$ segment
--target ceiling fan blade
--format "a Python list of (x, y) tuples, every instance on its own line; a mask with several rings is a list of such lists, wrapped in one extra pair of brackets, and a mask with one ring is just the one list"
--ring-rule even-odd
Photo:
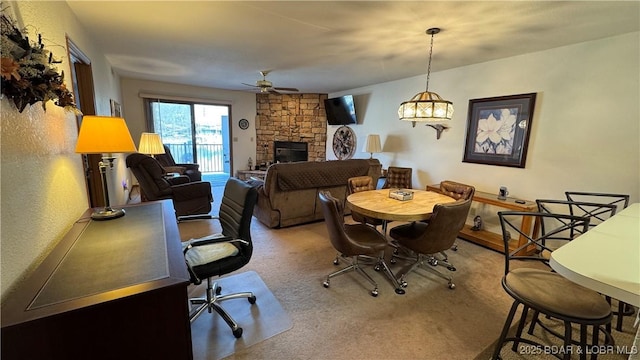
[(241, 83), (244, 85), (256, 88), (260, 88), (261, 87), (253, 84)]
[(273, 89), (284, 91), (300, 92), (299, 91), (299, 90), (295, 88), (278, 87), (276, 87)]
[(279, 92), (276, 90), (274, 90), (278, 88), (271, 88), (267, 90), (269, 91), (267, 92), (274, 94), (280, 94), (280, 92)]

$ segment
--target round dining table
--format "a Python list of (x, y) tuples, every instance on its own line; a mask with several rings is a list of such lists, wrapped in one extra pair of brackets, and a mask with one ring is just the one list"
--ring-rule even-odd
[(446, 195), (431, 191), (413, 189), (409, 190), (403, 189), (405, 191), (409, 191), (413, 192), (413, 198), (408, 200), (400, 200), (389, 197), (389, 192), (399, 189), (380, 189), (353, 193), (347, 197), (347, 205), (351, 210), (370, 217), (390, 221), (416, 221), (427, 220), (431, 215), (436, 204), (442, 204), (455, 202), (457, 200)]

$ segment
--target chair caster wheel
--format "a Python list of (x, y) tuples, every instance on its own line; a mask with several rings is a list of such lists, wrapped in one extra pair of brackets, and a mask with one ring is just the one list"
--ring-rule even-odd
[(336, 258), (333, 262), (334, 265), (339, 265), (339, 260)]
[(252, 296), (248, 298), (248, 302), (251, 304), (255, 304), (257, 299), (255, 295), (253, 296)]
[(455, 251), (459, 250), (458, 249), (457, 245), (453, 245), (451, 248), (451, 250)]
[(398, 261), (394, 258), (391, 258), (390, 261), (391, 264), (396, 264), (397, 262)]
[(222, 289), (220, 286), (217, 286), (215, 290), (215, 294), (218, 295), (222, 294), (221, 293)]
[(239, 338), (241, 337), (243, 333), (243, 329), (239, 327), (237, 329), (233, 329), (232, 331), (235, 338)]
[(381, 269), (380, 265), (375, 265), (374, 268), (375, 271), (379, 272)]
[(376, 297), (378, 296), (378, 291), (379, 290), (375, 289), (371, 291), (371, 296)]
[(324, 280), (323, 285), (325, 288), (329, 288), (329, 281), (325, 281)]
[(402, 295), (406, 293), (404, 289), (400, 288), (396, 288), (395, 290), (396, 294)]
[(446, 268), (450, 271), (456, 271), (457, 269), (453, 266), (449, 266)]
[(438, 260), (434, 258), (428, 260), (428, 264), (435, 267), (436, 266), (438, 265)]
[(456, 285), (453, 283), (449, 283), (448, 287), (452, 290), (455, 289)]
[(408, 285), (409, 284), (405, 281), (403, 281), (399, 284), (404, 288), (406, 288)]

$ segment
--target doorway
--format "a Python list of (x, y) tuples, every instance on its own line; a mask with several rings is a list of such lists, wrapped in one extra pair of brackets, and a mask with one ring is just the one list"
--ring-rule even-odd
[(205, 181), (210, 181), (214, 187), (221, 181), (225, 182), (231, 173), (230, 121), (229, 116), (231, 111), (230, 105), (208, 104), (194, 102), (153, 99), (147, 99), (148, 128), (153, 132), (159, 133), (164, 144), (169, 147), (176, 163), (197, 163)]

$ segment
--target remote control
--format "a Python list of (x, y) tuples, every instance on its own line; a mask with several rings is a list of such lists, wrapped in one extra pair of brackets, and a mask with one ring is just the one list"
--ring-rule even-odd
[(515, 202), (520, 204), (524, 204), (527, 202), (523, 200), (515, 200)]

